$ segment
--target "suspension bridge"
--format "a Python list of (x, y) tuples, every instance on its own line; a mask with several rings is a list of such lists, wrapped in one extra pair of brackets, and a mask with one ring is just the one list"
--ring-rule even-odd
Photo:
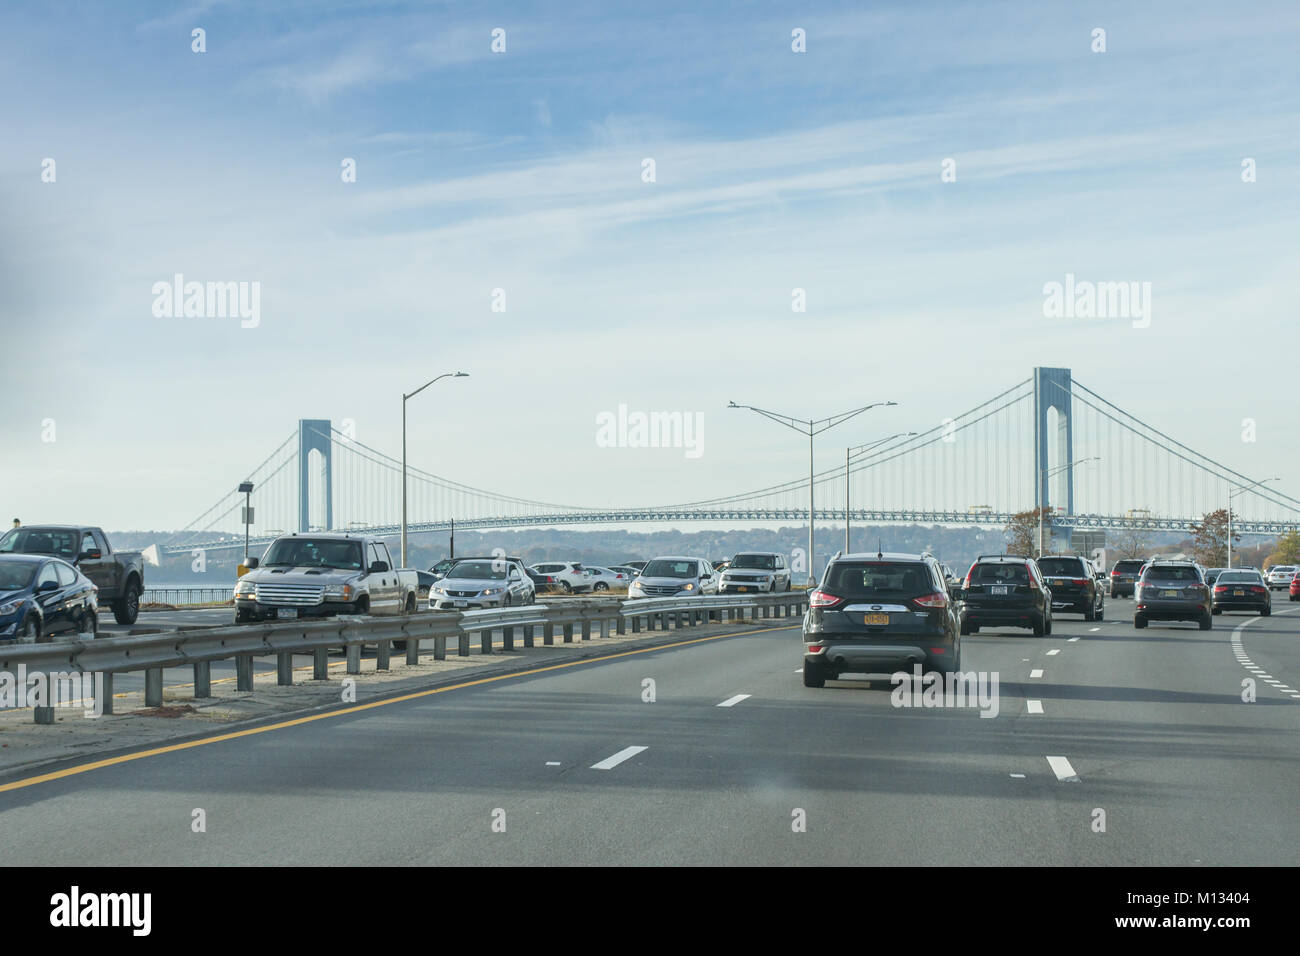
[[(1070, 369), (1036, 368), (1030, 377), (924, 432), (891, 440), (851, 456), (847, 463), (814, 475), (817, 521), (852, 521), (859, 524), (975, 525), (1002, 528), (1020, 513), (1043, 507), (1053, 530), (1068, 540), (1071, 531), (1121, 529), (1185, 531), (1207, 513), (1226, 508), (1233, 493), (1233, 530), (1241, 535), (1275, 535), (1300, 528), (1300, 501), (1206, 456), (1109, 401), (1073, 378)], [(386, 535), (400, 534), (402, 461), (340, 432), (329, 420), (301, 420), (296, 429), (243, 479), (254, 484), (257, 534), (250, 541), (260, 547), (287, 531), (335, 530)], [(808, 522), (808, 477), (727, 497), (643, 507), (595, 508), (545, 502), (477, 488), (408, 465), (408, 532), (645, 522)], [(244, 547), (243, 494), (233, 488), (159, 549), (168, 554)]]

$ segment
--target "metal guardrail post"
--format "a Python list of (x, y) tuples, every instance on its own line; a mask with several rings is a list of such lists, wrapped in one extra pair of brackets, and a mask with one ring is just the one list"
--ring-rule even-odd
[(627, 619), (620, 614), (616, 620), (616, 634), (623, 637), (627, 632)]
[(377, 658), (376, 667), (377, 671), (386, 671), (390, 670), (390, 661), (392, 640), (380, 640), (377, 646)]
[(640, 616), (634, 615), (631, 617), (632, 633), (637, 634), (641, 632), (640, 620)]
[(33, 708), (35, 725), (51, 725), (55, 723), (54, 707), (50, 706), (38, 706)]
[(470, 655), (470, 633), (462, 628), (458, 636), (458, 656), (464, 657)]
[(316, 648), (313, 653), (313, 680), (321, 681), (328, 680), (328, 650), (325, 648)]
[(543, 626), (543, 642), (545, 646), (552, 646), (554, 643), (554, 624), (548, 621)]
[(533, 624), (528, 624), (523, 626), (523, 643), (525, 648), (533, 648), (535, 645), (535, 629)]
[(446, 635), (440, 635), (435, 636), (435, 649), (434, 654), (435, 660), (446, 660)]
[(591, 638), (591, 621), (584, 616), (581, 623), (581, 628), (580, 637), (582, 641), (589, 641)]
[(514, 649), (514, 626), (504, 626), (502, 633), (502, 647), (504, 652), (512, 652)]
[(480, 650), (482, 654), (489, 655), (493, 652), (493, 641), (494, 637), (493, 630), (490, 626), (479, 631), (480, 641)]
[(564, 643), (568, 644), (573, 642), (573, 623), (571, 621), (563, 623), (563, 639)]
[(249, 654), (238, 654), (236, 658), (236, 669), (237, 691), (250, 693), (253, 689), (253, 657)]
[(349, 643), (345, 645), (346, 663), (346, 673), (350, 675), (358, 675), (361, 671), (361, 653), (362, 647), (361, 643)]
[(206, 699), (212, 697), (211, 688), (211, 662), (195, 662), (193, 669), (194, 699)]
[(148, 668), (145, 672), (145, 707), (162, 707), (162, 690), (163, 672), (162, 668)]
[(293, 682), (292, 669), (292, 653), (282, 651), (277, 653), (277, 686), (292, 686)]
[(419, 659), (420, 643), (419, 639), (408, 637), (406, 644), (406, 652), (405, 663), (409, 666), (415, 666), (419, 664)]
[(103, 696), (101, 710), (104, 715), (110, 715), (114, 714), (113, 707), (114, 695), (113, 690), (113, 672), (103, 672), (101, 676), (100, 692)]

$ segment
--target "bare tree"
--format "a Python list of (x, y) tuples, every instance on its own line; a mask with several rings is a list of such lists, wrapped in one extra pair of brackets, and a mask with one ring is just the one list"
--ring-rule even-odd
[(1108, 541), (1117, 559), (1144, 559), (1150, 555), (1153, 535), (1151, 531), (1143, 528), (1131, 527), (1121, 529), (1112, 534), (1108, 534)]
[[(1003, 530), (1007, 538), (1007, 553), (1031, 557), (1039, 553), (1038, 542), (1039, 534), (1040, 508), (1014, 514)], [(1051, 526), (1052, 508), (1042, 509), (1043, 534), (1046, 545), (1043, 551), (1052, 551), (1051, 542), (1057, 537)]]

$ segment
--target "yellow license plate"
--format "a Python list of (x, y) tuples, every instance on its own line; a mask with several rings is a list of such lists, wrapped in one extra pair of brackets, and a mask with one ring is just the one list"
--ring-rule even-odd
[(1235, 595), (1233, 596), (1244, 596), (1244, 591), (1242, 590), (1234, 590), (1233, 594)]
[(1180, 592), (1176, 590), (1166, 590), (1163, 592), (1163, 596), (1168, 597), (1179, 597)]
[(742, 586), (737, 588), (738, 592), (748, 592), (749, 588), (747, 587)]
[(872, 613), (865, 615), (864, 623), (867, 625), (887, 625), (889, 622), (889, 615), (886, 613)]

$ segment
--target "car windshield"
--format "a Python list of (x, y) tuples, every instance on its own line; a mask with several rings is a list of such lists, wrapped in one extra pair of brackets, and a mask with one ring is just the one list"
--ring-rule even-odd
[(345, 570), (362, 570), (362, 541), (301, 538), (282, 538), (272, 544), (262, 564), (267, 567), (277, 566), (300, 567), (326, 567)]
[(0, 562), (0, 592), (26, 589), (30, 586), (36, 569), (36, 565), (17, 561), (11, 562)]
[(729, 567), (733, 569), (749, 569), (776, 570), (776, 557), (772, 555), (748, 554), (739, 554), (731, 561)]
[(1044, 575), (1061, 576), (1084, 576), (1084, 572), (1078, 559), (1070, 558), (1040, 558), (1038, 562), (1040, 570)]
[(1261, 582), (1261, 578), (1256, 574), (1252, 572), (1230, 571), (1224, 571), (1218, 577), (1218, 583), (1222, 584), (1233, 583), (1238, 583), (1257, 584)]
[(11, 529), (0, 541), (0, 552), (47, 554), (73, 559), (77, 557), (82, 536), (79, 531), (74, 530), (33, 527), (29, 528)]
[(691, 578), (696, 577), (698, 564), (691, 560), (681, 560), (677, 561), (665, 560), (655, 560), (648, 563), (641, 573), (644, 577)]
[(917, 562), (899, 562), (881, 561), (865, 563), (841, 563), (833, 565), (822, 584), (822, 588), (838, 596), (849, 598), (906, 598), (934, 592), (934, 586), (926, 566)]
[(507, 576), (505, 562), (485, 561), (461, 561), (452, 568), (446, 575), (446, 579), (504, 580)]
[(1027, 565), (1020, 563), (1003, 563), (994, 564), (990, 563), (977, 565), (972, 576), (972, 583), (979, 585), (1028, 585), (1030, 579)]
[(1144, 581), (1158, 580), (1163, 581), (1200, 582), (1200, 577), (1196, 568), (1188, 566), (1154, 566), (1147, 569), (1143, 576)]

